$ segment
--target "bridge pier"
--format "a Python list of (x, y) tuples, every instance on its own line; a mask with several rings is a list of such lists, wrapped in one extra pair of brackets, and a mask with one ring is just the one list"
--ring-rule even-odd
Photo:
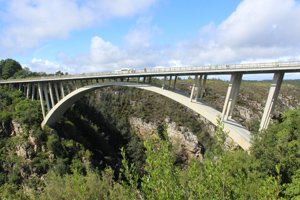
[(278, 72), (274, 74), (273, 79), (269, 92), (264, 111), (260, 125), (259, 131), (263, 130), (267, 128), (270, 122), (271, 118), (271, 114), (273, 113), (276, 103), (279, 93), (282, 83), (284, 75), (284, 72)]
[(39, 97), (41, 105), (43, 117), (44, 119), (46, 115), (45, 112), (44, 104), (43, 99), (43, 95), (42, 84), (40, 83), (38, 83), (38, 87)]
[(57, 83), (54, 83), (54, 86), (55, 94), (57, 102), (61, 101), (60, 100), (60, 97), (59, 96)]
[(176, 86), (177, 78), (179, 77), (175, 76), (173, 84), (173, 90), (177, 89), (176, 88)]
[(232, 114), (237, 98), (243, 74), (239, 73), (234, 73), (236, 74), (232, 74), (231, 77), (228, 88), (224, 104), (221, 119), (222, 117), (222, 121), (227, 121), (229, 116), (231, 119)]
[(30, 89), (30, 85), (32, 84), (28, 83), (27, 86), (26, 94), (26, 98), (29, 99)]
[(56, 106), (55, 105), (53, 93), (51, 82), (48, 83), (49, 89), (49, 91), (51, 103), (52, 107)]
[[(77, 90), (78, 89), (76, 81), (71, 82), (73, 83), (75, 90)], [(98, 82), (98, 79), (97, 80)]]
[(199, 97), (199, 94), (202, 89), (202, 85), (203, 75), (199, 75), (199, 80), (198, 78), (197, 82), (196, 86), (197, 84), (196, 88), (195, 101), (198, 101)]
[(172, 88), (171, 87), (172, 75), (170, 75), (168, 86), (168, 89)]
[(48, 93), (48, 90), (47, 85), (43, 85), (43, 90), (46, 102), (47, 110), (49, 112), (51, 108), (50, 105)]
[(192, 101), (194, 97), (195, 87), (197, 84), (198, 79), (198, 75), (195, 75), (194, 82), (193, 86), (192, 87), (190, 98), (190, 101)]
[(31, 100), (34, 101), (35, 95), (35, 86), (33, 83), (31, 90), (32, 91), (31, 94)]
[(162, 89), (165, 89), (166, 80), (167, 76), (164, 76), (163, 84), (162, 85)]
[(205, 74), (203, 80), (202, 88), (201, 89), (200, 100), (204, 99), (203, 98), (206, 86), (207, 76), (207, 74)]
[(66, 86), (68, 94), (71, 93), (70, 87), (68, 82), (66, 85)]
[(64, 88), (62, 82), (60, 82), (60, 85), (61, 95), (63, 99), (65, 96)]

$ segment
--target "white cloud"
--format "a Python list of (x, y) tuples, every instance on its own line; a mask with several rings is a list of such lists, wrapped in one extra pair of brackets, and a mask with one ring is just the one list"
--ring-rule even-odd
[(110, 18), (118, 17), (131, 16), (142, 12), (151, 6), (156, 0), (97, 0), (99, 1), (91, 0), (82, 1), (74, 0), (53, 0), (49, 1), (43, 0), (11, 0), (0, 4), (2, 8), (0, 11), (0, 25), (2, 26), (0, 30), (0, 52), (17, 52), (36, 47), (42, 43), (50, 39), (65, 38), (73, 31), (87, 27), (99, 25), (99, 23)]
[(274, 46), (292, 46), (300, 42), (300, 25), (299, 21), (300, 17), (300, 6), (293, 0), (244, 0), (232, 14), (222, 23), (218, 26), (218, 42), (222, 44), (233, 46), (263, 46), (267, 47)]
[(83, 70), (92, 72), (107, 71), (111, 71), (122, 68), (127, 67), (139, 69), (147, 67), (152, 67), (161, 63), (166, 64), (164, 63), (165, 55), (164, 57), (165, 51), (160, 47), (154, 45), (153, 38), (158, 34), (160, 34), (160, 30), (156, 27), (151, 25), (152, 17), (144, 17), (138, 19), (135, 26), (131, 28), (128, 32), (124, 37), (124, 45), (119, 47), (99, 36), (95, 36), (91, 38), (90, 48), (89, 52), (83, 55), (78, 55), (74, 57), (69, 57), (64, 55), (59, 58), (67, 65), (74, 66), (78, 65), (79, 71), (83, 72)]
[(73, 70), (64, 65), (59, 64), (48, 60), (47, 59), (33, 58), (29, 63), (23, 64), (24, 67), (28, 67), (31, 71), (40, 72), (54, 73), (55, 72), (61, 70), (59, 71), (70, 72), (74, 72)]
[[(101, 37), (102, 36), (94, 36), (91, 40), (90, 51), (85, 54), (72, 57), (64, 56), (60, 58), (64, 65), (74, 66), (76, 73), (104, 71), (110, 71), (124, 67), (132, 67), (139, 68), (159, 66), (189, 66), (194, 65), (232, 63), (248, 62), (283, 61), (300, 60), (300, 6), (298, 1), (294, 0), (243, 0), (232, 14), (220, 24), (216, 25), (212, 23), (204, 27), (200, 28), (200, 32), (198, 37), (177, 42), (176, 44), (171, 44), (167, 47), (158, 45), (156, 42), (161, 30), (151, 24), (151, 18), (142, 18), (138, 19), (136, 26), (131, 29), (124, 38), (124, 46), (117, 46)], [(153, 1), (146, 1), (149, 3), (142, 3), (136, 2), (135, 12), (125, 6), (120, 8), (112, 6), (127, 2), (128, 1), (110, 1), (106, 0), (92, 7), (97, 7), (106, 8), (111, 13), (116, 16), (129, 16), (134, 13), (144, 9), (151, 5)], [(96, 1), (91, 0), (87, 7)], [(111, 2), (116, 2), (116, 4), (111, 4)]]
[(95, 11), (95, 13), (102, 13), (101, 16), (108, 17), (114, 16), (120, 17), (127, 16), (131, 16), (135, 14), (144, 12), (145, 10), (155, 3), (156, 0), (103, 0), (97, 1), (93, 0), (89, 0), (87, 4), (89, 7)]
[(206, 64), (236, 63), (246, 60), (252, 60), (252, 61), (265, 59), (270, 60), (283, 60), (299, 59), (300, 51), (300, 7), (299, 3), (294, 0), (243, 0), (232, 14), (219, 25), (210, 24), (202, 28), (200, 32), (199, 37), (178, 43), (176, 52), (173, 52), (177, 59), (181, 59), (183, 64), (189, 64), (193, 65)]

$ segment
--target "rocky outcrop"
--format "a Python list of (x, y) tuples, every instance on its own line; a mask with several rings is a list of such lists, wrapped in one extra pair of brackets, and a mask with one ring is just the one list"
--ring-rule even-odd
[(203, 154), (202, 156), (203, 149), (201, 145), (198, 140), (197, 136), (192, 133), (188, 128), (181, 126), (178, 127), (175, 122), (171, 122), (170, 119), (167, 118), (165, 121), (167, 125), (167, 132), (172, 144), (177, 144), (178, 148), (187, 156), (187, 159), (194, 158), (202, 161), (203, 159)]
[(11, 123), (11, 136), (15, 136), (20, 135), (23, 133), (23, 128), (22, 130), (21, 124), (14, 120), (12, 120)]
[[(189, 159), (192, 158), (200, 160), (204, 159), (203, 158), (203, 149), (197, 138), (197, 136), (195, 135), (185, 127), (181, 126), (177, 126), (175, 122), (171, 122), (169, 118), (168, 117), (165, 121), (165, 122), (167, 126), (167, 132), (169, 137), (172, 144), (176, 145), (177, 148), (178, 146), (178, 151), (179, 151)], [(148, 123), (144, 121), (140, 118), (131, 117), (129, 120), (132, 128), (134, 129), (136, 133), (140, 138), (145, 139), (149, 137), (151, 137), (151, 135), (157, 135), (157, 129), (159, 125), (159, 123), (153, 122), (148, 122)]]
[(21, 157), (25, 159), (27, 156), (26, 145), (24, 144), (19, 144), (21, 145), (17, 145), (16, 148), (16, 152), (17, 156)]
[(35, 136), (34, 138), (32, 131), (30, 131), (28, 139), (28, 143), (33, 146), (34, 152), (37, 152), (38, 145), (37, 144), (37, 140)]

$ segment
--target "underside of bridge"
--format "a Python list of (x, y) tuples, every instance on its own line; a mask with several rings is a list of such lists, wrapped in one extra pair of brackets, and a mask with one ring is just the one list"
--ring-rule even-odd
[[(217, 125), (217, 119), (220, 118), (222, 113), (218, 111), (210, 106), (202, 102), (196, 101), (191, 101), (190, 98), (178, 93), (161, 88), (145, 84), (141, 84), (124, 82), (111, 82), (109, 83), (101, 83), (85, 86), (78, 89), (70, 93), (58, 102), (48, 113), (45, 117), (42, 123), (42, 127), (54, 125), (73, 104), (79, 99), (86, 94), (94, 90), (105, 87), (116, 86), (132, 87), (149, 91), (162, 95), (183, 105), (187, 107), (209, 120), (212, 124)], [(229, 132), (229, 137), (230, 137), (245, 150), (249, 150), (251, 133), (239, 124), (232, 120), (229, 120), (224, 123), (224, 129)]]

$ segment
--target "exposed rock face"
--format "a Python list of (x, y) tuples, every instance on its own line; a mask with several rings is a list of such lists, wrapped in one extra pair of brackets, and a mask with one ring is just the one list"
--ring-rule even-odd
[(33, 146), (34, 152), (37, 152), (38, 145), (37, 144), (37, 140), (34, 136), (33, 138), (32, 132), (32, 130), (30, 134), (29, 132), (28, 143)]
[[(165, 121), (167, 125), (167, 132), (169, 137), (172, 144), (176, 144), (176, 145), (183, 154), (187, 156), (187, 158), (194, 158), (202, 161), (203, 157), (202, 152), (203, 150), (196, 136), (186, 128), (182, 126), (178, 127), (175, 122), (171, 122), (170, 119), (166, 119)], [(133, 128), (140, 138), (145, 139), (150, 136), (157, 133), (157, 127), (160, 126), (156, 123), (152, 122), (147, 123), (142, 120), (143, 119), (132, 117), (130, 120), (131, 127)]]
[(16, 148), (16, 152), (17, 156), (19, 156), (23, 158), (26, 158), (27, 157), (26, 146), (25, 144), (20, 144), (22, 145), (18, 145)]
[(177, 127), (175, 122), (170, 122), (169, 119), (166, 119), (167, 126), (167, 132), (172, 144), (178, 144), (178, 146), (182, 152), (186, 154), (188, 159), (193, 158), (203, 161), (202, 148), (200, 144), (196, 135), (195, 135), (186, 128), (181, 126), (182, 127)]
[(23, 133), (23, 130), (20, 124), (17, 122), (13, 120), (11, 122), (12, 131), (11, 132), (11, 136), (15, 135), (19, 135)]

